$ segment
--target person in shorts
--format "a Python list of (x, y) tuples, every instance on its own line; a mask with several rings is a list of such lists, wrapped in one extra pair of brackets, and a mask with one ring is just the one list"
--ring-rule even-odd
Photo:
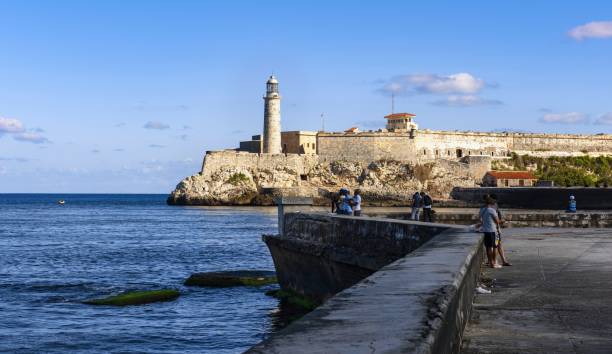
[(496, 210), (499, 221), (497, 228), (496, 251), (499, 255), (501, 259), (503, 266), (513, 266), (506, 258), (503, 246), (502, 247), (501, 227), (504, 223), (504, 219), (498, 205), (498, 199), (496, 194), (489, 194), (490, 198), (494, 201), (494, 209)]
[(496, 235), (498, 228), (499, 220), (495, 206), (495, 200), (487, 196), (485, 200), (486, 204), (480, 211), (479, 215), (480, 219), (482, 232), (484, 233), (484, 243), (490, 268), (501, 268), (501, 265), (498, 265), (496, 261)]

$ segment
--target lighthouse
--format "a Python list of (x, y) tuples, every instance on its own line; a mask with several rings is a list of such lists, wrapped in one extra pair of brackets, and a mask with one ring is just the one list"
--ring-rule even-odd
[(263, 142), (263, 153), (278, 154), (282, 152), (281, 145), (280, 101), (281, 97), (278, 91), (278, 81), (272, 74), (266, 84), (266, 94), (263, 98), (265, 102), (264, 107), (264, 119)]

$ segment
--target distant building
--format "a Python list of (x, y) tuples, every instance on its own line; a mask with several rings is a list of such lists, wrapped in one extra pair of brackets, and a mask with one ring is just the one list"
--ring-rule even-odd
[(409, 113), (394, 113), (384, 117), (387, 119), (386, 129), (389, 131), (405, 131), (418, 130), (418, 125), (412, 120), (416, 115)]
[(281, 133), (282, 152), (292, 154), (316, 154), (317, 152), (316, 148), (317, 136), (317, 132), (313, 131), (287, 131)]
[[(317, 132), (311, 131), (287, 131), (281, 133), (281, 152), (291, 154), (317, 154)], [(239, 151), (254, 153), (262, 153), (263, 149), (263, 142), (260, 135), (253, 135), (251, 140), (241, 141), (238, 150)]]
[(534, 186), (537, 179), (531, 171), (489, 171), (485, 174), (484, 181), (485, 186), (494, 187), (501, 187)]

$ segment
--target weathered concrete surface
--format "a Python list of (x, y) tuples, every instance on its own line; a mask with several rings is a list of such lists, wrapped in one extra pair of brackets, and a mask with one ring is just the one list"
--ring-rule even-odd
[(579, 209), (596, 210), (607, 210), (612, 209), (612, 188), (578, 187), (520, 187), (504, 188), (490, 187), (464, 188), (458, 186), (452, 190), (451, 194), (452, 198), (466, 202), (473, 203), (481, 203), (485, 194), (496, 194), (498, 198), (500, 207), (505, 208), (543, 209), (558, 210), (564, 210), (567, 206), (570, 195), (575, 195)]
[(342, 291), (312, 312), (248, 351), (248, 353), (352, 353), (449, 353), (458, 351), (462, 330), (471, 308), (474, 287), (478, 276), (481, 259), (481, 238), (476, 234), (454, 229), (438, 235), (415, 251), (385, 267), (354, 286)]
[(289, 289), (306, 296), (321, 301), (325, 300), (341, 290), (351, 286), (375, 271), (415, 250), (441, 232), (452, 229), (460, 231), (464, 228), (454, 225), (434, 224), (400, 220), (344, 216), (326, 213), (297, 213), (284, 213), (283, 231), (282, 235), (264, 235), (263, 239), (269, 248), (275, 265), (278, 281), (283, 289)]
[(504, 244), (507, 254), (515, 266), (486, 271), (485, 276), (495, 279), (492, 294), (476, 296), (472, 318), (464, 334), (463, 353), (612, 353), (612, 256), (612, 235), (608, 230), (560, 229), (510, 229), (504, 235)]

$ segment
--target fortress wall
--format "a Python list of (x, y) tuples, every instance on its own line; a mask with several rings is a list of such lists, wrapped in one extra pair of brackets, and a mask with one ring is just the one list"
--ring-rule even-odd
[(367, 161), (373, 161), (385, 159), (409, 161), (416, 161), (418, 158), (414, 146), (414, 142), (410, 138), (408, 133), (363, 133), (351, 134), (329, 133), (319, 133), (317, 137), (317, 149), (320, 157), (327, 159)]
[(207, 151), (203, 162), (201, 174), (208, 177), (216, 172), (222, 170), (227, 170), (228, 167), (234, 167), (238, 170), (244, 169), (245, 170), (274, 171), (280, 166), (287, 170), (296, 171), (297, 174), (305, 174), (314, 166), (318, 163), (319, 159), (316, 155), (282, 154), (262, 154), (232, 151)]
[(574, 135), (552, 134), (510, 134), (510, 144), (511, 150), (519, 154), (527, 154), (535, 156), (547, 157), (552, 156), (579, 156), (587, 153), (592, 156), (607, 155), (612, 155), (612, 135)]
[(435, 131), (424, 130), (417, 132), (415, 139), (416, 148), (420, 156), (432, 158), (458, 158), (457, 151), (461, 149), (461, 156), (478, 155), (484, 155), (494, 157), (499, 157), (506, 156), (509, 150), (509, 139), (506, 134), (465, 132)]

